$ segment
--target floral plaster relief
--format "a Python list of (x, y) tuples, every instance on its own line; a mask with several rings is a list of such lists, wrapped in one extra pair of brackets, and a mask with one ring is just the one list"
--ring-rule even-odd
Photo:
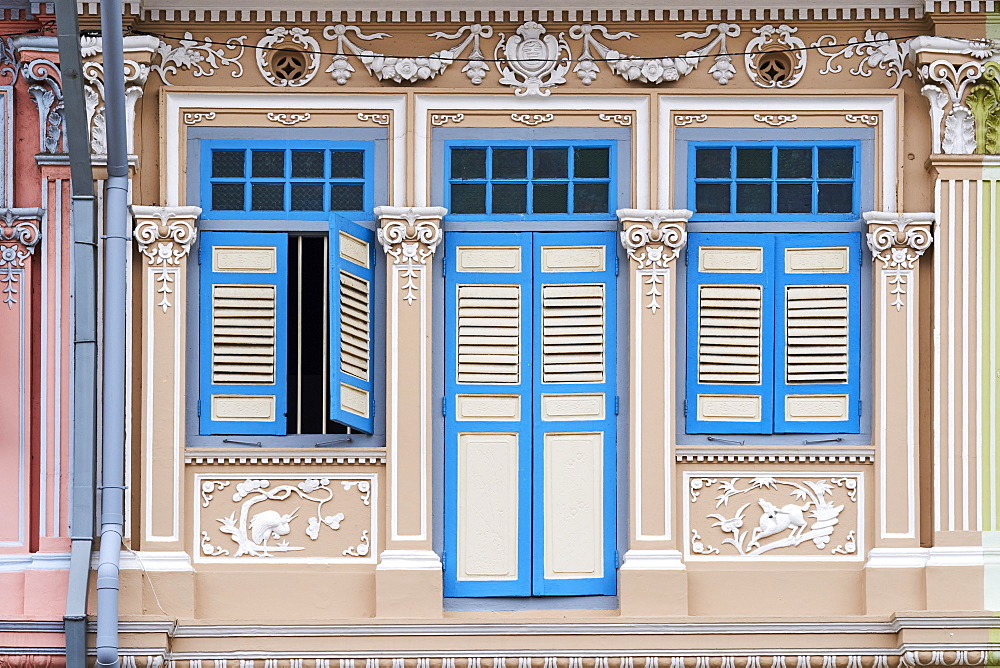
[(373, 563), (375, 543), (376, 480), (374, 475), (325, 474), (293, 476), (286, 475), (251, 478), (240, 476), (204, 474), (196, 477), (199, 519), (196, 529), (197, 559), (214, 561), (255, 560), (274, 562), (294, 562), (304, 560), (315, 563)]

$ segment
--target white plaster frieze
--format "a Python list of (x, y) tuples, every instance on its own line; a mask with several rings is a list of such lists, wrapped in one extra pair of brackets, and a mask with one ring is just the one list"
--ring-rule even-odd
[(840, 73), (844, 67), (840, 64), (833, 62), (839, 59), (849, 60), (855, 57), (861, 58), (857, 66), (849, 70), (851, 75), (870, 78), (875, 70), (883, 70), (885, 77), (896, 77), (890, 88), (898, 88), (905, 76), (914, 76), (912, 71), (905, 62), (910, 48), (911, 40), (898, 40), (890, 38), (886, 32), (878, 32), (868, 29), (862, 38), (852, 37), (842, 44), (838, 44), (836, 36), (829, 34), (823, 35), (810, 45), (821, 55), (827, 58), (825, 65), (818, 72), (823, 75)]

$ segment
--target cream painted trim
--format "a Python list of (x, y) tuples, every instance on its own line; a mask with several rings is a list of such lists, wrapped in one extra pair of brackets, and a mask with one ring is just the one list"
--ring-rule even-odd
[(327, 452), (323, 454), (312, 452), (304, 453), (292, 451), (279, 453), (271, 452), (249, 454), (236, 452), (232, 449), (203, 450), (189, 450), (185, 456), (185, 464), (192, 465), (229, 464), (330, 464), (385, 465), (386, 457), (384, 450), (359, 450), (347, 449), (337, 450), (324, 448)]
[(205, 108), (220, 111), (257, 109), (263, 112), (274, 110), (274, 94), (280, 92), (282, 110), (316, 110), (363, 109), (392, 112), (389, 130), (389, 169), (393, 176), (393, 187), (389, 195), (392, 204), (402, 204), (405, 199), (406, 177), (406, 98), (402, 95), (329, 94), (326, 90), (322, 95), (294, 92), (286, 88), (265, 93), (236, 93), (224, 92), (214, 93), (175, 91), (166, 86), (162, 91), (165, 98), (165, 112), (163, 122), (166, 190), (165, 197), (168, 206), (180, 206), (180, 185), (186, 171), (180, 163), (181, 148), (186, 139), (186, 129), (182, 117), (182, 108)]
[(442, 565), (439, 555), (431, 550), (383, 550), (379, 556), (379, 562), (375, 570), (431, 570), (442, 571)]
[[(636, 208), (642, 209), (649, 208), (649, 184), (647, 179), (638, 177), (646, 172), (639, 166), (649, 165), (650, 123), (649, 95), (621, 96), (586, 95), (554, 95), (544, 98), (518, 97), (510, 95), (487, 95), (471, 93), (466, 95), (415, 95), (414, 126), (415, 143), (413, 164), (419, 168), (425, 166), (427, 175), (430, 171), (430, 111), (457, 113), (477, 111), (492, 111), (498, 109), (517, 111), (535, 111), (542, 107), (548, 112), (569, 111), (598, 112), (612, 111), (619, 112), (629, 111), (635, 113), (631, 171), (636, 188)], [(428, 177), (424, 182), (414, 184), (415, 206), (429, 206), (431, 182)], [(595, 116), (594, 127), (600, 126)]]
[(619, 570), (687, 570), (682, 558), (682, 553), (677, 550), (652, 550), (632, 549), (625, 552)]
[[(882, 154), (881, 173), (883, 180), (881, 197), (877, 192), (873, 208), (884, 211), (895, 211), (897, 203), (897, 96), (860, 95), (846, 96), (832, 94), (828, 96), (802, 95), (762, 96), (746, 94), (737, 96), (663, 95), (659, 97), (659, 142), (658, 205), (662, 208), (672, 208), (675, 204), (670, 197), (673, 175), (673, 150), (674, 136), (671, 122), (673, 113), (696, 111), (708, 108), (718, 111), (736, 111), (748, 115), (758, 111), (779, 111), (783, 113), (802, 113), (816, 111), (845, 114), (879, 111), (883, 114), (880, 148)], [(711, 127), (710, 122), (699, 127)]]
[(776, 448), (770, 449), (755, 447), (753, 453), (745, 450), (710, 447), (694, 447), (676, 448), (675, 457), (678, 462), (806, 462), (871, 463), (875, 461), (875, 448), (845, 449), (829, 449), (819, 452), (808, 452), (797, 450)]
[[(191, 572), (195, 570), (192, 564), (191, 557), (185, 552), (174, 551), (170, 552), (136, 551), (124, 549), (120, 552), (119, 561), (119, 570), (141, 570), (145, 572)], [(96, 552), (91, 555), (91, 568), (96, 569), (99, 563), (99, 556)]]
[(932, 547), (928, 549), (928, 566), (937, 566), (956, 567), (967, 566), (980, 567), (985, 565), (985, 549), (980, 546), (960, 546), (958, 547)]
[(866, 568), (922, 568), (926, 566), (929, 552), (929, 548), (874, 548), (869, 551)]

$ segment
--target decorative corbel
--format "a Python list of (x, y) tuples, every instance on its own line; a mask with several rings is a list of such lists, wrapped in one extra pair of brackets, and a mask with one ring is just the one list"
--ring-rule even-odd
[(868, 224), (867, 243), (875, 261), (880, 261), (884, 272), (889, 279), (890, 290), (887, 296), (894, 299), (890, 304), (900, 311), (905, 304), (908, 280), (912, 275), (917, 261), (930, 246), (933, 240), (931, 229), (934, 222), (934, 213), (902, 213), (873, 211), (862, 214)]
[(59, 67), (53, 61), (43, 58), (35, 58), (22, 64), (22, 74), (28, 83), (28, 91), (38, 110), (39, 124), (39, 153), (59, 154), (64, 132), (64, 106)]
[(650, 298), (646, 306), (655, 314), (658, 308), (663, 308), (658, 299), (663, 295), (662, 287), (664, 278), (671, 262), (677, 257), (687, 242), (686, 224), (692, 213), (688, 210), (653, 210), (621, 209), (616, 211), (623, 228), (620, 234), (621, 242), (625, 248), (630, 259), (636, 262), (638, 275), (644, 277), (644, 283), (649, 289), (645, 294)]
[(162, 297), (157, 305), (165, 314), (172, 305), (170, 299), (173, 292), (172, 284), (181, 267), (181, 261), (189, 254), (191, 246), (197, 237), (195, 223), (201, 212), (201, 208), (192, 206), (178, 207), (165, 207), (131, 206), (132, 212), (136, 222), (134, 236), (140, 253), (146, 257), (148, 267), (155, 272), (155, 280), (158, 284), (157, 293)]
[(32, 255), (41, 237), (39, 226), (42, 214), (41, 208), (8, 208), (0, 210), (0, 242), (10, 243), (0, 243), (0, 283), (4, 284), (0, 291), (3, 295), (3, 302), (10, 310), (18, 301), (20, 275), (25, 266), (25, 260)]
[(441, 220), (448, 211), (441, 207), (395, 207), (381, 206), (374, 209), (376, 219), (380, 221), (377, 237), (386, 254), (392, 258), (401, 278), (405, 281), (401, 287), (405, 294), (403, 298), (411, 305), (418, 297), (420, 274), (442, 240)]

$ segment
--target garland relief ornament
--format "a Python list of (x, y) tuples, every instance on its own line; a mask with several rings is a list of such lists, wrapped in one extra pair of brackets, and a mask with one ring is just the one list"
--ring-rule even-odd
[(548, 90), (565, 82), (565, 76), (569, 70), (571, 53), (563, 33), (559, 33), (558, 37), (546, 33), (546, 29), (538, 22), (530, 21), (518, 27), (516, 33), (508, 37), (500, 32), (500, 39), (493, 52), (501, 76), (499, 83), (512, 87), (516, 96), (547, 96), (552, 92)]

